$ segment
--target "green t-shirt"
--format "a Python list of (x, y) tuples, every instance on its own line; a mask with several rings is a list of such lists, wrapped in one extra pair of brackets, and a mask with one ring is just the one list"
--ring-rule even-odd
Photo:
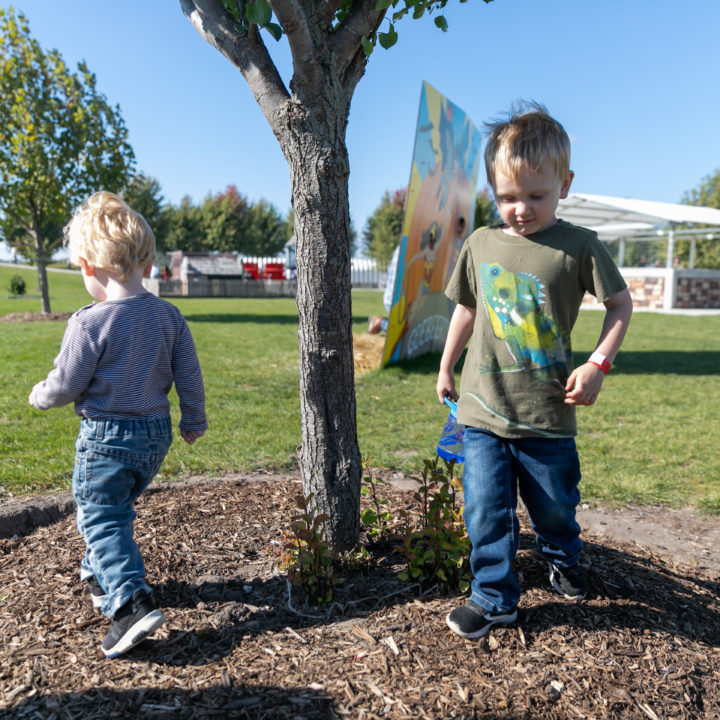
[(477, 229), (466, 241), (445, 292), (452, 301), (476, 310), (473, 330), (460, 381), (458, 419), (463, 424), (486, 429), (502, 437), (570, 437), (576, 434), (575, 408), (564, 403), (564, 386), (573, 368), (570, 334), (587, 290), (602, 303), (627, 286), (595, 232), (559, 220), (552, 228), (526, 237), (511, 236), (498, 227)]

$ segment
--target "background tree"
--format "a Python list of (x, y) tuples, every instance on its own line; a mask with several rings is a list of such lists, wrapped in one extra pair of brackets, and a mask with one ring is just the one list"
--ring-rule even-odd
[[(720, 167), (712, 174), (705, 177), (697, 187), (684, 194), (682, 202), (686, 204), (720, 209)], [(698, 235), (696, 242), (695, 267), (710, 269), (720, 269), (720, 239), (708, 239)], [(687, 265), (690, 252), (690, 241), (680, 236), (676, 242), (675, 250), (682, 263)]]
[(292, 234), (292, 224), (271, 204), (263, 199), (254, 204), (233, 185), (229, 185), (223, 192), (207, 196), (200, 205), (194, 205), (190, 197), (183, 198), (179, 206), (164, 206), (159, 223), (164, 231), (162, 250), (182, 250), (186, 252), (206, 251), (235, 252), (252, 256), (271, 256), (281, 250)]
[(10, 9), (0, 9), (0, 225), (6, 237), (17, 238), (24, 254), (36, 262), (43, 313), (51, 311), (46, 269), (46, 264), (62, 241), (61, 228), (69, 218), (72, 208), (99, 188), (117, 192), (125, 186), (131, 173), (134, 157), (118, 107), (113, 108), (96, 88), (95, 77), (83, 62), (78, 65), (78, 73), (70, 73), (57, 50), (45, 52), (31, 35), (26, 18)]
[(480, 227), (489, 226), (498, 223), (500, 219), (494, 200), (491, 195), (490, 189), (486, 186), (476, 194), (474, 215), (473, 230)]
[(386, 270), (395, 249), (400, 242), (401, 238), (407, 192), (407, 188), (395, 191), (392, 195), (386, 190), (379, 205), (367, 220), (363, 235), (365, 242), (365, 254), (376, 260), (380, 270)]
[(229, 185), (223, 193), (219, 193), (214, 196), (208, 195), (200, 207), (200, 219), (203, 247), (208, 251), (216, 250), (223, 252), (227, 252), (239, 249), (243, 242), (243, 238), (247, 231), (249, 203), (246, 197), (240, 194), (234, 185)]
[(164, 251), (179, 250), (187, 252), (201, 251), (205, 249), (203, 223), (200, 209), (195, 205), (189, 196), (184, 196), (178, 206), (166, 206), (164, 214), (166, 231)]
[[(227, 58), (243, 75), (278, 141), (289, 167), (297, 259), (297, 302), (299, 314), (300, 390), (302, 442), (299, 458), (304, 493), (314, 492), (320, 512), (328, 513), (327, 533), (334, 550), (353, 548), (359, 536), (359, 494), (362, 468), (357, 438), (352, 342), (350, 217), (348, 197), (349, 166), (346, 135), (350, 104), (356, 87), (365, 70), (367, 58), (377, 42), (387, 49), (397, 40), (396, 22), (411, 11), (414, 18), (446, 6), (448, 0), (326, 0), (320, 3), (303, 0), (179, 0), (183, 11), (200, 35)], [(264, 42), (261, 27), (277, 40), (285, 34), (292, 57), (293, 75), (286, 87)], [(434, 21), (443, 31), (448, 25), (441, 14)], [(383, 32), (377, 32), (384, 19)]]
[(168, 220), (165, 201), (161, 193), (161, 187), (158, 180), (143, 173), (136, 173), (130, 180), (122, 192), (122, 196), (130, 206), (144, 217), (152, 229), (156, 239), (157, 248), (159, 252), (165, 249)]

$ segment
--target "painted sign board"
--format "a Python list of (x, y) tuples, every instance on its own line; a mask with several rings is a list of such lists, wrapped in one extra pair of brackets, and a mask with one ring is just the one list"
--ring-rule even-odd
[(422, 87), (410, 181), (408, 189), (400, 247), (382, 365), (416, 357), (426, 353), (442, 351), (454, 305), (443, 292), (457, 260), (462, 244), (472, 230), (472, 226), (481, 143), (481, 136), (464, 111), (425, 82)]

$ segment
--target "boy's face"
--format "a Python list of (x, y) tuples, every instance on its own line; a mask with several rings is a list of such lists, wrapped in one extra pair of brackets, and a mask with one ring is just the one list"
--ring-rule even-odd
[(494, 193), (499, 214), (506, 225), (504, 230), (510, 234), (521, 236), (534, 234), (550, 227), (557, 222), (555, 213), (559, 200), (567, 196), (574, 174), (570, 171), (564, 179), (559, 178), (550, 160), (545, 160), (536, 172), (524, 166), (515, 180), (500, 170), (495, 170), (495, 182)]

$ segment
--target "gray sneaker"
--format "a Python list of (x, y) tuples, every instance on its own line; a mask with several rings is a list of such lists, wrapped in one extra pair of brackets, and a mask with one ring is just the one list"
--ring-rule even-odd
[(494, 625), (514, 623), (517, 619), (517, 610), (514, 608), (507, 613), (493, 614), (486, 613), (484, 609), (469, 599), (466, 604), (451, 611), (446, 618), (447, 624), (453, 632), (464, 638), (471, 639), (477, 639), (484, 636)]
[(109, 658), (113, 658), (129, 650), (150, 635), (166, 621), (164, 615), (156, 608), (150, 595), (146, 592), (138, 590), (133, 595), (131, 600), (120, 608), (113, 617), (110, 628), (101, 645), (103, 653)]
[(549, 578), (553, 587), (559, 594), (568, 599), (573, 600), (580, 600), (585, 598), (587, 591), (587, 581), (583, 571), (578, 564), (568, 567), (562, 567), (549, 561)]

